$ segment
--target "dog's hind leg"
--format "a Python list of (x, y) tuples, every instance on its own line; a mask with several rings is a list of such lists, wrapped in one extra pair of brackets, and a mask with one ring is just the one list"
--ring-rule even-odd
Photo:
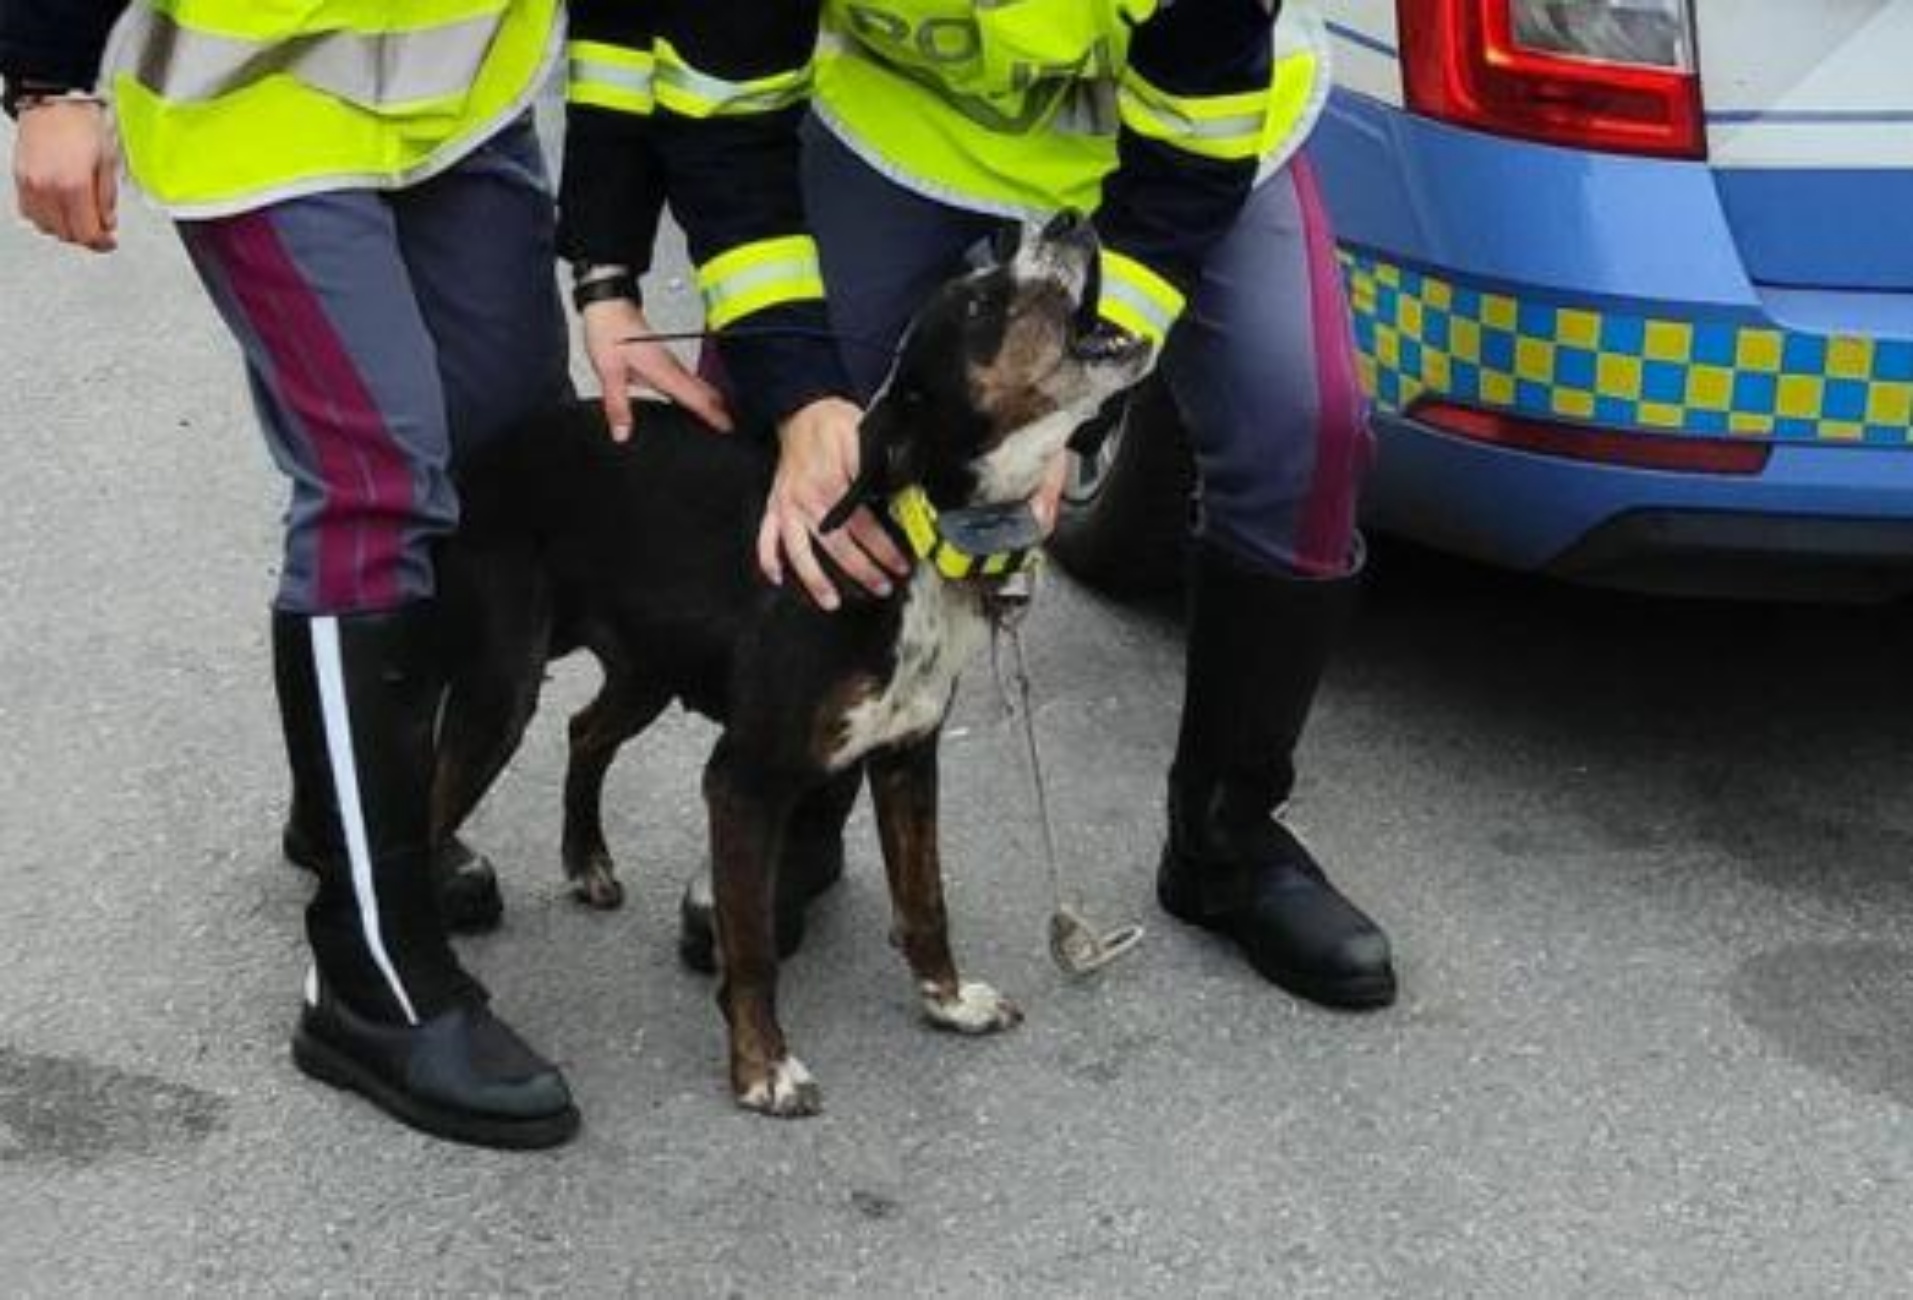
[(439, 725), (431, 804), (432, 867), (442, 911), (453, 928), (474, 928), (483, 923), (495, 923), (502, 906), (492, 865), (465, 845), (458, 832), (513, 754), (536, 707), (552, 622), (549, 594), (531, 553), (514, 548), (477, 551), (452, 546), (440, 558), (440, 590), (448, 686)]
[(821, 1091), (801, 1062), (791, 1054), (776, 1016), (775, 1000), (778, 966), (773, 917), (776, 866), (793, 799), (773, 780), (767, 780), (738, 760), (730, 738), (721, 738), (705, 772), (705, 793), (709, 811), (720, 972), (717, 999), (729, 1028), (729, 1070), (737, 1104), (778, 1118), (813, 1115), (821, 1109)]
[(1013, 1026), (1023, 1018), (1019, 1008), (987, 984), (961, 980), (949, 944), (947, 913), (943, 895), (937, 827), (938, 766), (936, 736), (925, 741), (872, 755), (867, 766), (894, 914), (893, 941), (902, 951), (916, 982), (925, 1016), (938, 1027), (966, 1034), (992, 1033)]
[(601, 807), (604, 779), (622, 743), (648, 726), (670, 701), (670, 693), (662, 688), (641, 684), (639, 675), (606, 659), (604, 684), (591, 703), (572, 717), (569, 728), (570, 754), (565, 781), (562, 859), (575, 896), (594, 909), (609, 910), (620, 906), (624, 897), (603, 832)]

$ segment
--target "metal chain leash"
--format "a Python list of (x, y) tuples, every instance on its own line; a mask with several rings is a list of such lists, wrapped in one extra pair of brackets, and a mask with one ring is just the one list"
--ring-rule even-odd
[[(1035, 724), (1032, 686), (1021, 630), (1028, 613), (1033, 579), (1026, 573), (1008, 583), (991, 598), (991, 671), (1007, 713), (1020, 714), (1053, 902), (1049, 928), (1050, 957), (1065, 974), (1080, 979), (1101, 970), (1139, 945), (1145, 931), (1139, 923), (1104, 931), (1090, 922), (1068, 899)], [(1014, 697), (1005, 677), (1000, 646), (1004, 638), (1010, 642), (1014, 663)]]

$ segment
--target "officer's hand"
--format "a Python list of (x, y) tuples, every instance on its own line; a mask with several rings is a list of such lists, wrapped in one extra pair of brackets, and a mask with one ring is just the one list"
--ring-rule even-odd
[(654, 332), (639, 305), (627, 299), (612, 299), (588, 304), (581, 313), (586, 353), (600, 384), (604, 408), (614, 441), (624, 442), (632, 435), (633, 413), (630, 392), (633, 386), (648, 388), (683, 407), (717, 429), (728, 433), (735, 427), (720, 391), (686, 367), (664, 343), (623, 341)]
[(816, 551), (822, 549), (854, 581), (877, 596), (889, 595), (895, 578), (907, 577), (911, 564), (868, 508), (858, 508), (843, 527), (825, 535), (817, 532), (822, 521), (852, 487), (859, 469), (859, 407), (841, 398), (826, 398), (805, 406), (779, 426), (780, 452), (778, 466), (758, 539), (759, 565), (770, 582), (782, 584), (787, 563), (821, 609), (836, 610), (841, 598), (817, 559)]
[(1059, 454), (1053, 461), (1036, 493), (1030, 500), (1030, 507), (1038, 522), (1042, 536), (1046, 541), (1054, 531), (1060, 512), (1060, 502), (1069, 475), (1070, 457), (1066, 454)]
[(49, 102), (23, 111), (19, 120), (13, 168), (19, 212), (23, 218), (44, 233), (62, 241), (104, 253), (116, 248), (118, 159), (103, 107), (95, 102)]

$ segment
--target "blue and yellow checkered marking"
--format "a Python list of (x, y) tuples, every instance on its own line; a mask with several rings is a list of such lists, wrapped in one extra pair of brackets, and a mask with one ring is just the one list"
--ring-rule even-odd
[(1913, 340), (1797, 333), (1746, 320), (1688, 319), (1515, 296), (1446, 279), (1359, 253), (1343, 252), (1363, 381), (1371, 397), (1385, 410), (1403, 411), (1425, 396), (1545, 418), (1650, 432), (1833, 444), (1913, 446)]

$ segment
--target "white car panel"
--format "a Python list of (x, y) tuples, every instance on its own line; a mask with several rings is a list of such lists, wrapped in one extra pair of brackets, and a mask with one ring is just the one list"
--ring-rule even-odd
[(1698, 0), (1698, 42), (1713, 161), (1721, 167), (1812, 168), (1913, 168), (1913, 0)]

